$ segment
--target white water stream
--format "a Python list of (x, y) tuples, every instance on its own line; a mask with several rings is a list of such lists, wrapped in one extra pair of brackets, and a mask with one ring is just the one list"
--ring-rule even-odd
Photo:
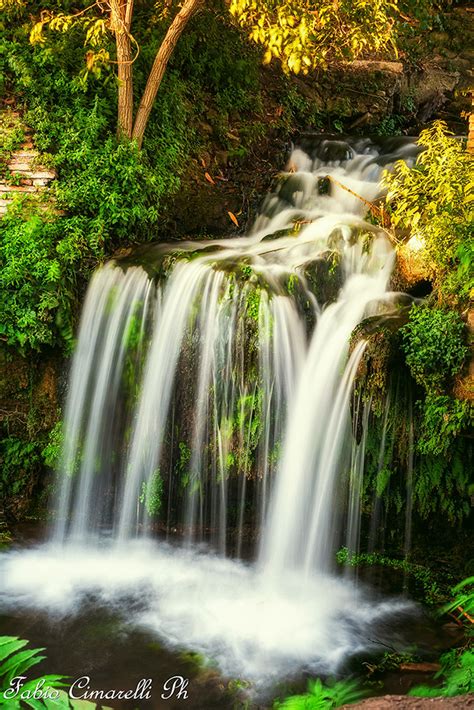
[[(397, 295), (386, 292), (395, 256), (386, 234), (364, 221), (366, 204), (342, 186), (371, 202), (380, 194), (380, 174), (398, 158), (411, 159), (417, 150), (411, 141), (399, 142), (388, 155), (369, 140), (337, 141), (315, 138), (291, 155), (291, 172), (265, 202), (251, 234), (242, 238), (160, 247), (144, 259), (159, 261), (167, 276), (156, 280), (140, 266), (121, 262), (107, 264), (94, 275), (87, 295), (71, 372), (65, 420), (65, 442), (54, 509), (55, 521), (50, 541), (37, 549), (11, 551), (0, 556), (0, 600), (6, 608), (11, 604), (65, 613), (74, 611), (87, 593), (122, 610), (132, 624), (152, 628), (170, 647), (191, 648), (215, 658), (223, 672), (260, 682), (276, 679), (302, 668), (333, 673), (347, 656), (372, 645), (367, 629), (379, 619), (406, 607), (405, 601), (374, 602), (369, 596), (332, 574), (335, 549), (346, 539), (358, 544), (360, 480), (344, 491), (341, 483), (353, 460), (364, 460), (353, 441), (349, 405), (354, 378), (366, 345), (362, 340), (350, 346), (351, 332), (367, 316), (391, 312)], [(247, 544), (249, 527), (260, 532), (258, 560), (251, 564), (226, 558), (232, 529), (232, 553), (239, 558)], [(152, 540), (156, 528), (182, 532), (182, 549)], [(325, 296), (325, 283), (340, 280), (332, 298)], [(324, 179), (330, 175), (330, 194), (322, 194)], [(140, 602), (129, 608), (130, 595)]]

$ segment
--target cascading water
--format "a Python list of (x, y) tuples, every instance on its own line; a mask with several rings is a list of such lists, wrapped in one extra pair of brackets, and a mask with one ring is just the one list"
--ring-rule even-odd
[[(355, 375), (366, 346), (363, 340), (351, 345), (351, 334), (366, 316), (391, 313), (397, 296), (386, 291), (395, 255), (385, 232), (363, 220), (368, 204), (380, 196), (380, 172), (401, 157), (409, 161), (418, 153), (414, 141), (400, 139), (381, 147), (367, 139), (336, 140), (314, 135), (291, 154), (290, 169), (266, 201), (250, 235), (241, 238), (151, 247), (131, 259), (118, 259), (95, 273), (87, 295), (71, 374), (65, 421), (65, 441), (51, 542), (38, 550), (3, 557), (4, 592), (23, 594), (23, 603), (49, 607), (74, 605), (86, 590), (99, 590), (105, 600), (120, 592), (148, 588), (147, 604), (134, 621), (153, 627), (168, 644), (192, 647), (216, 657), (223, 671), (259, 680), (303, 667), (333, 670), (349, 653), (369, 645), (364, 631), (367, 623), (403, 605), (402, 601), (372, 604), (348, 583), (330, 576), (335, 549), (345, 538), (357, 546), (363, 453), (351, 433), (350, 401)], [(259, 531), (258, 561), (251, 566), (224, 558), (225, 553), (242, 556), (250, 528)], [(151, 540), (155, 531), (180, 532), (181, 550)], [(53, 587), (41, 570), (45, 561), (60, 575), (61, 584)], [(28, 598), (25, 574), (34, 567), (40, 581)], [(206, 542), (222, 557), (211, 556), (196, 544)], [(343, 609), (353, 608), (350, 623), (345, 625)], [(349, 491), (342, 484), (351, 470)], [(348, 526), (342, 519), (348, 509)]]

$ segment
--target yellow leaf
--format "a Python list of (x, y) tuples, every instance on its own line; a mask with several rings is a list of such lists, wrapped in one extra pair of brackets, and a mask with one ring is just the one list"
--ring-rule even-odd
[(214, 185), (216, 184), (212, 177), (211, 176), (207, 171), (205, 174), (205, 178), (210, 184)]

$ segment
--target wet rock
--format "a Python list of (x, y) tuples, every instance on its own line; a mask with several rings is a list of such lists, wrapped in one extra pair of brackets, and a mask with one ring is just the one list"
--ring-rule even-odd
[(318, 152), (318, 157), (319, 157), (326, 162), (350, 160), (354, 156), (354, 152), (349, 144), (345, 141), (331, 140), (333, 141), (324, 142)]
[(278, 193), (279, 198), (291, 205), (296, 206), (297, 201), (296, 196), (305, 191), (306, 183), (306, 176), (295, 174), (286, 179), (282, 184)]

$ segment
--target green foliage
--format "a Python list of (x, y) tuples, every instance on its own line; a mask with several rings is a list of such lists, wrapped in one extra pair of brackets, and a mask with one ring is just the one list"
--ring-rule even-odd
[(0, 440), (0, 462), (1, 466), (0, 489), (1, 494), (0, 498), (4, 500), (20, 494), (26, 488), (35, 483), (34, 474), (41, 462), (41, 445), (36, 441), (28, 441), (12, 436)]
[[(13, 678), (23, 675), (32, 667), (46, 658), (39, 654), (45, 649), (36, 649), (22, 650), (29, 642), (16, 637), (4, 636), (0, 639), (0, 694), (0, 706), (8, 707), (12, 710), (21, 708), (20, 698), (14, 699), (9, 696), (8, 689)], [(26, 705), (34, 709), (48, 706), (45, 702), (32, 699), (28, 699), (28, 691), (33, 694), (39, 681), (44, 681), (43, 693), (48, 693), (53, 700), (59, 698), (59, 693), (57, 689), (65, 686), (64, 676), (49, 675), (29, 680), (21, 687), (21, 693), (25, 695), (23, 701)], [(58, 707), (68, 707), (68, 705), (58, 705)]]
[(288, 276), (288, 278), (286, 284), (286, 289), (289, 295), (294, 295), (294, 294), (299, 283), (299, 279), (297, 275), (298, 274), (293, 273)]
[(474, 652), (467, 650), (460, 653), (455, 649), (441, 656), (441, 670), (434, 676), (443, 680), (440, 686), (431, 687), (423, 685), (417, 686), (409, 691), (409, 695), (419, 697), (451, 697), (474, 692)]
[(29, 107), (24, 119), (34, 132), (37, 147), (45, 152), (40, 161), (56, 169), (58, 175), (44, 199), (20, 197), (0, 224), (0, 285), (5, 295), (0, 308), (1, 333), (9, 344), (25, 349), (58, 344), (71, 348), (74, 317), (82, 284), (93, 268), (120, 244), (154, 237), (161, 201), (178, 187), (177, 167), (186, 151), (192, 132), (185, 130), (184, 85), (172, 72), (167, 76), (150, 127), (147, 149), (140, 153), (132, 142), (117, 142), (114, 136), (116, 87), (106, 82), (91, 82), (86, 89), (80, 84), (77, 57), (80, 45), (79, 38), (59, 36), (43, 51), (30, 45), (22, 27), (14, 24), (9, 30), (0, 31), (0, 55), (4, 55), (15, 92), (23, 97)]
[(6, 163), (12, 152), (18, 149), (21, 145), (24, 138), (24, 130), (19, 117), (11, 111), (7, 110), (0, 113), (0, 174), (5, 178), (7, 174)]
[(206, 8), (192, 19), (189, 30), (181, 37), (171, 60), (172, 69), (188, 79), (191, 84), (216, 97), (216, 108), (220, 114), (258, 110), (260, 102), (259, 52), (246, 42), (243, 33), (229, 22), (227, 9), (218, 3), (211, 9)]
[(144, 504), (147, 514), (151, 517), (157, 517), (160, 511), (162, 503), (163, 484), (163, 480), (161, 476), (160, 469), (157, 469), (149, 478), (148, 482), (143, 481), (141, 493), (139, 499), (139, 503)]
[(231, 423), (238, 435), (238, 443), (233, 458), (228, 462), (235, 465), (240, 473), (247, 475), (251, 472), (254, 459), (260, 440), (262, 432), (262, 390), (258, 387), (250, 394), (239, 397), (236, 404), (236, 409), (235, 420)]
[(26, 347), (37, 348), (45, 344), (52, 344), (62, 336), (64, 343), (72, 343), (72, 314), (71, 310), (76, 282), (75, 268), (82, 254), (71, 221), (62, 225), (37, 214), (28, 214), (19, 203), (0, 223), (1, 252), (0, 261), (0, 287), (2, 291), (0, 334), (5, 338), (8, 344), (18, 346), (22, 349)]
[(348, 565), (352, 567), (365, 566), (380, 566), (389, 568), (400, 571), (412, 578), (421, 587), (423, 600), (430, 605), (436, 606), (446, 598), (434, 576), (430, 570), (422, 565), (412, 563), (405, 559), (395, 559), (379, 553), (354, 553), (344, 546), (336, 553), (336, 559), (339, 564)]
[(368, 694), (360, 689), (357, 682), (352, 680), (348, 680), (338, 681), (331, 684), (325, 684), (319, 679), (308, 682), (308, 692), (304, 694), (291, 696), (281, 701), (274, 702), (274, 710), (328, 710), (357, 702)]
[(254, 321), (258, 323), (259, 315), (260, 299), (261, 297), (260, 288), (249, 288), (246, 295), (246, 315)]
[(329, 0), (321, 0), (313, 5), (300, 0), (287, 0), (283, 3), (270, 2), (257, 4), (251, 0), (231, 0), (230, 11), (242, 26), (249, 28), (251, 39), (265, 48), (264, 61), (268, 63), (275, 57), (281, 60), (284, 69), (295, 73), (306, 72), (317, 66), (327, 66), (329, 61), (337, 59), (352, 59), (363, 54), (383, 52), (395, 53), (394, 19), (399, 15), (396, 3), (383, 0), (362, 0), (356, 3), (346, 0), (335, 3)]
[(443, 309), (412, 305), (408, 322), (401, 330), (401, 347), (405, 354), (407, 364), (414, 379), (425, 391), (416, 405), (416, 451), (420, 455), (415, 462), (413, 491), (415, 503), (422, 517), (426, 518), (439, 509), (453, 522), (462, 520), (469, 512), (468, 488), (469, 484), (469, 472), (472, 456), (467, 445), (460, 437), (474, 422), (474, 408), (471, 402), (457, 399), (448, 393), (451, 379), (460, 372), (469, 351), (465, 343), (465, 325), (457, 312)]
[(454, 596), (453, 600), (442, 609), (443, 613), (456, 613), (459, 619), (465, 621), (468, 616), (471, 624), (474, 617), (474, 575), (465, 579), (455, 586), (452, 591)]
[[(458, 439), (452, 442), (448, 451), (442, 454), (426, 454), (419, 457), (415, 464), (413, 475), (413, 495), (415, 508), (423, 520), (441, 513), (448, 522), (453, 525), (467, 519), (470, 513), (470, 502), (469, 495), (470, 473), (473, 463), (472, 449), (467, 442)], [(433, 448), (436, 436), (434, 431), (429, 445)], [(421, 439), (418, 443), (418, 448), (422, 447), (425, 440)]]
[(474, 421), (474, 409), (470, 401), (455, 399), (447, 395), (436, 395), (428, 392), (425, 399), (421, 404), (422, 419), (420, 425), (420, 437), (417, 442), (417, 447), (421, 454), (447, 455), (452, 447), (454, 441), (459, 434), (467, 430)]
[(452, 136), (443, 122), (437, 121), (429, 128), (421, 132), (418, 143), (424, 148), (413, 168), (409, 168), (404, 161), (397, 162), (394, 174), (386, 173), (384, 179), (388, 189), (387, 200), (390, 206), (392, 225), (410, 230), (423, 245), (427, 261), (431, 265), (432, 273), (440, 292), (451, 300), (466, 299), (474, 285), (474, 243), (472, 239), (472, 202), (474, 198), (473, 158), (465, 151), (463, 143)]
[(428, 392), (437, 392), (446, 380), (459, 372), (469, 351), (465, 343), (465, 325), (457, 312), (423, 306), (413, 305), (410, 311), (408, 323), (400, 330), (402, 341), (402, 348), (405, 354), (407, 363), (416, 382), (424, 387)]
[(47, 442), (41, 452), (41, 455), (46, 466), (51, 469), (56, 469), (59, 463), (64, 439), (64, 428), (62, 419), (59, 419), (55, 425), (49, 433)]
[[(442, 679), (441, 685), (432, 687), (424, 685), (415, 687), (408, 694), (419, 697), (450, 697), (474, 692), (474, 653), (471, 649), (457, 648), (442, 655), (440, 660), (441, 668), (435, 675), (434, 679)], [(463, 580), (452, 589), (453, 599), (447, 604), (441, 608), (440, 613), (456, 614), (459, 619), (469, 625), (467, 632), (469, 637), (473, 621), (474, 607), (474, 577), (470, 577)]]
[[(26, 706), (36, 710), (57, 708), (59, 710), (94, 710), (97, 705), (86, 700), (76, 701), (69, 699), (68, 695), (61, 689), (67, 686), (65, 675), (44, 675), (34, 679), (26, 680), (20, 689), (18, 694), (15, 694), (16, 684), (11, 685), (13, 679), (22, 676), (26, 677), (27, 671), (47, 658), (40, 653), (45, 649), (25, 649), (28, 641), (10, 636), (2, 636), (0, 640), (0, 707), (4, 707), (10, 710), (20, 710)], [(111, 710), (104, 706), (102, 710)]]
[(181, 485), (184, 489), (189, 483), (190, 479), (189, 465), (191, 458), (191, 450), (189, 446), (184, 442), (179, 442), (179, 459), (177, 465), (177, 471)]

